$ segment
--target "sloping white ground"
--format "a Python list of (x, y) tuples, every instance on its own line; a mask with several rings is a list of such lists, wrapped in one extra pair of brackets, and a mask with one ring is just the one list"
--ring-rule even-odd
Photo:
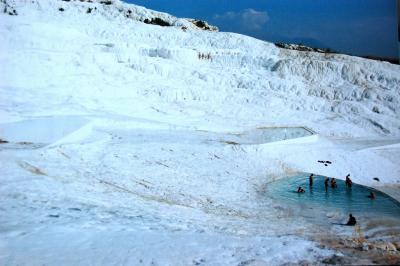
[[(163, 265), (264, 263), (271, 264), (305, 261), (318, 261), (336, 251), (322, 249), (309, 240), (317, 234), (336, 234), (294, 215), (290, 208), (278, 205), (263, 194), (265, 185), (275, 179), (303, 171), (342, 178), (349, 172), (355, 182), (378, 187), (398, 188), (400, 180), (400, 129), (399, 108), (400, 66), (341, 55), (328, 55), (282, 50), (271, 44), (236, 34), (201, 31), (187, 21), (119, 2), (109, 5), (76, 1), (22, 1), (6, 1), (18, 11), (18, 16), (0, 15), (0, 89), (0, 138), (11, 142), (0, 146), (0, 262), (7, 265), (78, 264), (158, 264)], [(316, 136), (259, 145), (259, 140), (229, 145), (232, 135), (243, 131), (248, 138), (260, 138), (260, 127), (303, 126), (318, 132)], [(170, 21), (173, 27), (152, 26), (137, 21), (157, 16)], [(22, 142), (39, 142), (45, 146), (35, 150)], [(326, 167), (317, 160), (329, 160), (334, 163)], [(199, 59), (199, 54), (209, 54), (211, 60)]]

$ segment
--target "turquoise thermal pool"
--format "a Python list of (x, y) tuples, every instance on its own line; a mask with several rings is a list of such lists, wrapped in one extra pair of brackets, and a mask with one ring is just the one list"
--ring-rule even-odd
[[(314, 176), (314, 180), (312, 188), (309, 185), (309, 174), (301, 174), (297, 176), (281, 179), (268, 184), (266, 188), (266, 192), (268, 196), (282, 203), (288, 204), (300, 211), (311, 209), (314, 211), (331, 212), (337, 212), (348, 215), (350, 213), (359, 216), (387, 216), (400, 219), (400, 203), (386, 194), (372, 188), (352, 183), (352, 188), (347, 188), (343, 180), (337, 180), (337, 188), (331, 188), (330, 185), (326, 191), (324, 181), (326, 177), (322, 176)], [(300, 186), (305, 189), (306, 193), (297, 193), (297, 188)], [(372, 191), (377, 197), (373, 200), (367, 197)]]

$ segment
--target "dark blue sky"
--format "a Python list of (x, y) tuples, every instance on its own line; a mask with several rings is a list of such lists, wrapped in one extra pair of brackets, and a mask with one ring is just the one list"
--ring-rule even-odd
[(179, 17), (187, 17), (201, 19), (219, 27), (221, 31), (237, 32), (272, 42), (304, 43), (311, 46), (329, 48), (349, 54), (360, 55), (371, 55), (387, 57), (398, 57), (397, 14), (397, 5), (396, 0), (245, 0), (125, 0), (125, 1), (172, 14)]

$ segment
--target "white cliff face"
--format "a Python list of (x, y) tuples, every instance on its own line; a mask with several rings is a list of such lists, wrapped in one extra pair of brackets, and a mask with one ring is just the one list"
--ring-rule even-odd
[[(335, 229), (317, 226), (293, 214), (289, 207), (280, 205), (264, 194), (266, 183), (299, 172), (311, 172), (342, 178), (350, 172), (355, 182), (386, 189), (395, 187), (399, 184), (400, 134), (399, 104), (400, 66), (342, 55), (292, 51), (278, 48), (272, 44), (237, 34), (220, 32), (208, 24), (209, 30), (202, 30), (189, 19), (182, 19), (118, 1), (56, 1), (50, 0), (16, 1), (2, 0), (0, 10), (12, 10), (0, 15), (0, 139), (9, 143), (0, 144), (0, 199), (3, 204), (0, 210), (0, 264), (125, 264), (152, 263), (164, 265), (261, 263), (278, 264), (288, 262), (319, 261), (335, 251), (320, 248), (314, 241), (317, 234), (337, 235)], [(291, 130), (276, 131), (276, 127), (306, 127), (318, 135), (278, 142)], [(143, 23), (154, 18), (160, 18), (173, 26), (165, 27)], [(331, 160), (333, 164), (326, 167), (317, 160)], [(300, 129), (292, 136), (305, 136)], [(372, 177), (380, 177), (379, 184)]]
[[(352, 130), (324, 127), (316, 131), (337, 135), (399, 135), (399, 66), (348, 56), (284, 50), (278, 49), (274, 45), (243, 36), (229, 33), (217, 33), (201, 30), (188, 20), (175, 18), (167, 14), (151, 11), (144, 8), (115, 1), (111, 5), (101, 4), (99, 0), (93, 3), (76, 1), (8, 1), (9, 5), (14, 6), (20, 15), (12, 16), (2, 15), (2, 50), (7, 51), (2, 57), (3, 87), (14, 87), (13, 91), (20, 91), (35, 87), (40, 88), (37, 97), (47, 93), (56, 93), (59, 100), (61, 94), (85, 108), (88, 101), (95, 99), (103, 104), (92, 105), (90, 109), (101, 109), (107, 105), (125, 109), (116, 112), (130, 114), (133, 106), (154, 105), (193, 107), (205, 115), (212, 114), (229, 117), (238, 117), (242, 120), (259, 120), (277, 124), (303, 124), (316, 129), (315, 119), (334, 117), (338, 121), (349, 124)], [(140, 21), (155, 17), (161, 18), (174, 26), (166, 27), (147, 25)], [(119, 98), (136, 104), (116, 103), (115, 97)], [(199, 55), (209, 55), (209, 59), (199, 59)], [(141, 98), (152, 99), (146, 105)], [(302, 119), (293, 122), (293, 114)], [(27, 112), (38, 112), (38, 108), (34, 107)]]

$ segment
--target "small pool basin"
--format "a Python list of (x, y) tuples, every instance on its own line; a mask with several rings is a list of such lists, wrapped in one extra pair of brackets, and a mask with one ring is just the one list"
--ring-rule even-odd
[[(400, 203), (386, 194), (375, 189), (353, 183), (351, 188), (346, 187), (345, 182), (337, 179), (337, 188), (331, 188), (325, 189), (324, 181), (326, 177), (322, 176), (314, 176), (313, 186), (309, 187), (309, 174), (301, 174), (296, 176), (281, 179), (273, 182), (267, 185), (266, 192), (268, 196), (282, 203), (290, 204), (300, 211), (308, 209), (319, 210), (326, 212), (339, 212), (347, 215), (351, 213), (356, 215), (369, 216), (386, 216), (395, 217), (400, 219)], [(296, 191), (299, 186), (305, 189), (305, 193), (297, 193)], [(372, 201), (368, 196), (372, 192), (377, 196)]]

